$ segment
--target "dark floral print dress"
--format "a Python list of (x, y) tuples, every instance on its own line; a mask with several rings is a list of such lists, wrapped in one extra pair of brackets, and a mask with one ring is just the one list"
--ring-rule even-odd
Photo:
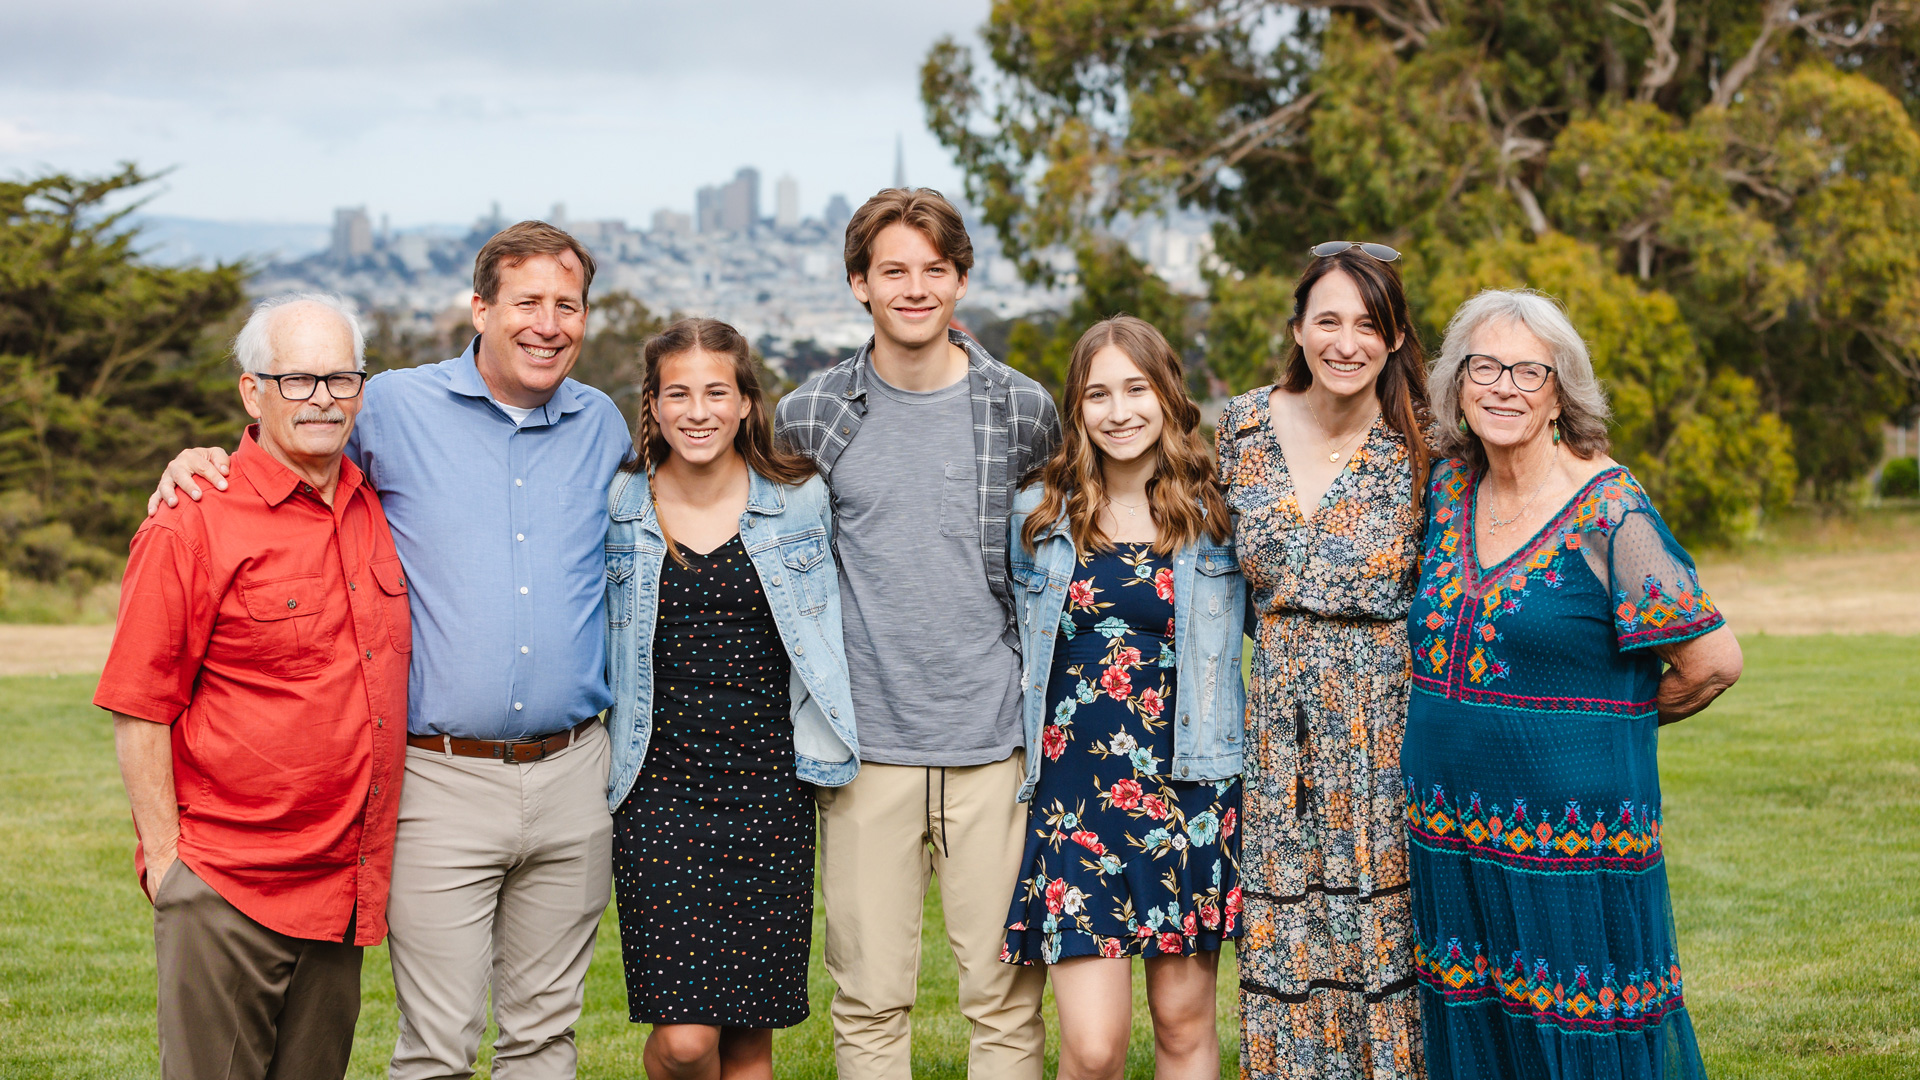
[(1460, 1080), (1491, 1076), (1538, 1080), (1696, 1080), (1705, 1074), (1687, 1008), (1664, 864), (1656, 698), (1663, 666), (1652, 648), (1689, 640), (1724, 624), (1693, 566), (1629, 471), (1614, 465), (1597, 474), (1527, 544), (1488, 565), (1474, 546), (1477, 477), (1458, 461), (1434, 469), (1420, 589), (1406, 623), (1414, 654), (1414, 685), (1404, 752), (1406, 817), (1411, 845), (1417, 969), (1432, 1076)]
[(1309, 519), (1297, 504), (1291, 476), (1269, 420), (1270, 385), (1232, 399), (1218, 426), (1219, 458), (1255, 626), (1246, 734), (1243, 872), (1247, 920), (1237, 955), (1241, 982), (1243, 1076), (1250, 1080), (1424, 1077), (1425, 1073), (1414, 959), (1400, 754), (1406, 719), (1411, 659), (1404, 621), (1414, 593), (1421, 520), (1414, 507), (1410, 458), (1405, 439), (1377, 420)]
[(1185, 782), (1168, 779), (1175, 746), (1169, 718), (1175, 695), (1173, 568), (1144, 544), (1124, 544), (1081, 558), (1069, 590), (1046, 697), (1050, 715), (1041, 737), (1042, 766), (1032, 801), (1022, 875), (1010, 908), (1003, 960), (1014, 964), (1051, 963), (1082, 956), (1158, 956), (1217, 951), (1225, 939), (1237, 937), (1241, 904), (1237, 860), (1240, 780)]

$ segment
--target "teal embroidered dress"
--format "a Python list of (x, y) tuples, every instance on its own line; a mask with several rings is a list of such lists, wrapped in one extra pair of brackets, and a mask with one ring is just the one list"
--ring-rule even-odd
[(1697, 581), (1695, 569), (1628, 470), (1616, 466), (1599, 473), (1534, 537), (1495, 566), (1483, 566), (1474, 546), (1476, 476), (1456, 460), (1433, 470), (1420, 587), (1407, 621), (1415, 673), (1403, 753), (1416, 945), (1428, 1069), (1435, 1078), (1664, 1080), (1705, 1076), (1685, 1003), (1662, 852), (1655, 699), (1662, 666), (1649, 647), (1683, 641), (1718, 627), (1724, 621)]

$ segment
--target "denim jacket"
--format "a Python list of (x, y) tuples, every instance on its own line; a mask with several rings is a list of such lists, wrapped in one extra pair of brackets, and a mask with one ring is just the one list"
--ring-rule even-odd
[[(1176, 693), (1173, 759), (1169, 767), (1172, 778), (1185, 781), (1225, 780), (1241, 773), (1245, 696), (1241, 665), (1242, 631), (1248, 592), (1231, 545), (1220, 546), (1204, 535), (1174, 555)], [(1058, 523), (1033, 552), (1026, 550), (1021, 529), (1040, 501), (1040, 487), (1034, 484), (1019, 493), (1010, 522), (1010, 559), (1020, 613), (1027, 775), (1018, 799), (1030, 800), (1041, 768), (1040, 737), (1046, 718), (1046, 700), (1055, 645), (1077, 559), (1065, 522)]]
[[(841, 786), (853, 779), (859, 766), (851, 692), (842, 638), (839, 581), (831, 550), (831, 512), (826, 484), (817, 476), (796, 487), (784, 486), (750, 472), (749, 502), (740, 520), (740, 535), (762, 585), (790, 663), (796, 773), (801, 781), (822, 786)], [(608, 677), (614, 700), (606, 722), (612, 745), (607, 795), (611, 809), (617, 809), (629, 792), (645, 760), (651, 729), (653, 694), (652, 648), (666, 545), (656, 517), (646, 473), (622, 471), (612, 482), (607, 500), (611, 519), (605, 543)]]

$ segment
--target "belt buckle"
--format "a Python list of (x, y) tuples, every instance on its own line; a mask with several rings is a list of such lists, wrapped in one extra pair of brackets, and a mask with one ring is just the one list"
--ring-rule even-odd
[[(540, 760), (546, 756), (544, 740), (523, 740), (506, 742), (504, 749), (503, 760), (507, 763), (522, 763)], [(517, 755), (519, 750), (539, 751), (523, 758)]]

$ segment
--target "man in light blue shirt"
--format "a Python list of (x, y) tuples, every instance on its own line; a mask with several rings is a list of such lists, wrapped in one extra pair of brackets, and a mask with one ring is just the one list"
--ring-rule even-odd
[[(396, 1080), (470, 1076), (485, 1025), (489, 989), (498, 1026), (493, 1072), (500, 1080), (571, 1078), (577, 1062), (573, 1038), (597, 924), (610, 896), (611, 820), (605, 801), (609, 743), (596, 715), (612, 702), (605, 675), (604, 580), (605, 491), (633, 446), (624, 419), (605, 393), (567, 379), (585, 336), (592, 258), (570, 235), (540, 222), (522, 222), (493, 237), (476, 258), (473, 321), (479, 334), (460, 358), (383, 374), (368, 380), (361, 419), (347, 450), (378, 490), (405, 570), (413, 623), (407, 756), (388, 916), (400, 1031), (389, 1075)], [(195, 472), (224, 488), (224, 452), (188, 451), (175, 460), (155, 497), (174, 502), (173, 482), (200, 498)]]

